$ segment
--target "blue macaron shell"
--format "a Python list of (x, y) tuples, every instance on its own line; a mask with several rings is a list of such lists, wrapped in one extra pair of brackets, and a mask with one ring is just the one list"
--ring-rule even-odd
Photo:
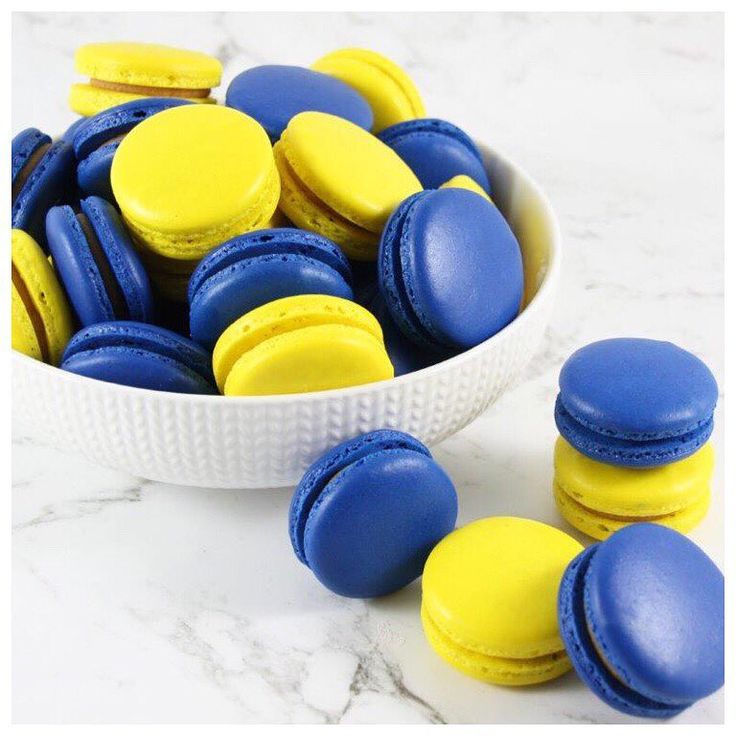
[(645, 523), (628, 526), (581, 554), (572, 564), (564, 576), (560, 591), (560, 628), (569, 654), (577, 671), (600, 697), (619, 710), (643, 717), (671, 717), (698, 700), (718, 690), (724, 682), (724, 576), (702, 550), (680, 533), (663, 526)]
[(229, 86), (226, 95), (226, 105), (244, 112), (258, 121), (264, 128), (273, 142), (278, 140), (292, 117), (304, 111), (317, 111), (331, 114), (345, 119), (367, 130), (371, 129), (373, 122), (372, 110), (367, 101), (356, 91), (340, 80), (325, 74), (298, 66), (264, 65), (246, 70), (235, 77)]
[(90, 119), (86, 117), (80, 117), (72, 123), (65, 131), (60, 137), (60, 139), (68, 143), (73, 145), (73, 140), (77, 130)]
[(408, 337), (422, 346), (439, 351), (457, 351), (473, 347), (498, 332), (518, 315), (523, 292), (523, 271), (521, 253), (517, 240), (499, 211), (491, 202), (468, 190), (452, 188), (419, 192), (405, 200), (392, 215), (383, 233), (379, 248), (379, 283), (382, 293), (396, 323)]
[(433, 459), (422, 453), (404, 449), (391, 449), (369, 455), (341, 470), (326, 486), (310, 510), (304, 533), (304, 548), (307, 564), (320, 582), (339, 596), (370, 598), (389, 594), (402, 588), (420, 576), (429, 553), (437, 543), (454, 529), (457, 515), (457, 496), (451, 480)]
[(96, 379), (146, 389), (184, 393), (207, 394), (217, 394), (211, 367), (211, 355), (195, 343), (169, 330), (157, 326), (129, 321), (118, 321), (92, 325), (81, 330), (71, 339), (64, 353), (60, 368), (74, 373)]
[(331, 478), (349, 465), (371, 454), (392, 449), (404, 449), (430, 456), (429, 450), (417, 439), (405, 433), (389, 429), (378, 429), (345, 441), (330, 449), (321, 456), (308, 468), (294, 492), (289, 511), (289, 534), (295, 553), (302, 563), (307, 564), (304, 549), (304, 532), (307, 520), (312, 507)]
[(559, 380), (560, 391), (555, 414), (560, 433), (580, 451), (594, 458), (621, 465), (644, 466), (668, 463), (688, 456), (704, 444), (712, 431), (714, 410), (718, 397), (718, 387), (710, 370), (698, 357), (668, 342), (636, 338), (614, 338), (593, 343), (578, 350), (564, 363)]
[(170, 98), (147, 98), (139, 100), (134, 100), (105, 110), (95, 116), (84, 119), (84, 123), (76, 129), (72, 142), (78, 162), (77, 171), (77, 179), (80, 189), (87, 194), (100, 196), (110, 201), (114, 201), (110, 180), (110, 170), (115, 153), (121, 141), (113, 140), (127, 133), (139, 123), (157, 113), (170, 108), (191, 103), (185, 100)]
[(396, 124), (380, 132), (377, 137), (395, 151), (413, 171), (424, 188), (437, 188), (456, 175), (467, 175), (479, 184), (487, 193), (491, 194), (491, 187), (481, 154), (474, 142), (464, 131), (449, 122), (437, 119), (416, 119)]
[[(73, 149), (70, 144), (62, 140), (51, 143), (51, 138), (35, 128), (29, 128), (16, 135), (12, 141), (11, 152), (13, 192), (12, 203), (11, 226), (26, 231), (45, 249), (46, 245), (45, 224), (46, 214), (50, 207), (73, 199), (76, 189), (74, 179), (75, 161)], [(43, 145), (50, 145), (22, 185), (17, 181), (30, 157)]]
[(323, 294), (349, 299), (353, 298), (349, 264), (338, 246), (320, 235), (293, 228), (279, 228), (252, 232), (234, 238), (213, 251), (204, 258), (193, 273), (189, 283), (190, 327), (192, 338), (206, 347), (213, 347), (222, 332), (234, 321), (253, 309), (279, 298), (302, 294)]

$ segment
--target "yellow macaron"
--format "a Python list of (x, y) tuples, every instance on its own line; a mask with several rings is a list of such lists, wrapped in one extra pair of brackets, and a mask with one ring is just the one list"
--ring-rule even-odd
[(411, 170), (394, 151), (368, 132), (348, 121), (330, 114), (309, 111), (294, 116), (273, 149), (281, 181), (280, 209), (296, 226), (317, 232), (337, 242), (348, 256), (357, 260), (375, 260), (379, 238), (385, 224), (394, 209), (406, 198), (422, 189), (420, 182)]
[(346, 387), (393, 378), (394, 372), (384, 346), (381, 328), (373, 315), (356, 303), (341, 298), (322, 295), (299, 295), (279, 299), (252, 310), (230, 325), (219, 338), (213, 351), (213, 368), (218, 387), (224, 395), (262, 395), (300, 393)]
[(210, 94), (211, 88), (221, 84), (222, 66), (217, 59), (202, 53), (155, 44), (141, 43), (109, 42), (87, 44), (78, 48), (75, 54), (75, 67), (78, 72), (90, 78), (89, 83), (79, 83), (72, 85), (69, 102), (72, 109), (80, 115), (91, 116), (109, 108), (142, 97), (177, 97), (200, 103), (215, 103)]
[(11, 237), (12, 262), (11, 317), (11, 339), (13, 348), (31, 357), (53, 365), (58, 365), (65, 347), (72, 335), (73, 325), (71, 310), (64, 292), (49, 260), (41, 248), (31, 236), (22, 230), (13, 229)]
[(714, 465), (714, 452), (711, 444), (707, 443), (691, 456), (670, 464), (649, 468), (633, 468), (609, 465), (589, 458), (576, 450), (563, 437), (558, 437), (554, 452), (554, 495), (560, 513), (570, 524), (592, 537), (601, 540), (623, 527), (635, 522), (655, 522), (686, 533), (696, 526), (707, 512), (710, 502), (710, 482)]
[(487, 200), (492, 202), (491, 198), (488, 194), (475, 180), (468, 176), (463, 174), (460, 174), (453, 177), (440, 186), (440, 188), (460, 188), (475, 192)]
[(112, 190), (126, 222), (140, 247), (158, 256), (158, 271), (176, 271), (181, 269), (166, 267), (166, 260), (188, 262), (193, 267), (209, 250), (236, 235), (262, 227), (273, 215), (278, 202), (280, 186), (270, 141), (262, 127), (247, 115), (228, 107), (184, 105), (163, 111), (143, 121), (126, 135), (116, 151), (111, 169)]
[(572, 668), (559, 635), (557, 616), (557, 597), (560, 580), (567, 565), (583, 548), (578, 542), (564, 532), (540, 522), (513, 517), (491, 517), (478, 520), (456, 530), (442, 540), (430, 554), (423, 572), (421, 617), (426, 637), (434, 650), (449, 663), (466, 674), (481, 680), (502, 685), (528, 685), (553, 679)]
[(313, 64), (312, 68), (340, 79), (360, 93), (367, 101), (373, 110), (374, 120), (372, 131), (377, 133), (394, 124), (408, 120), (425, 117), (425, 108), (416, 86), (403, 69), (389, 59), (374, 51), (357, 48), (346, 48), (329, 53)]

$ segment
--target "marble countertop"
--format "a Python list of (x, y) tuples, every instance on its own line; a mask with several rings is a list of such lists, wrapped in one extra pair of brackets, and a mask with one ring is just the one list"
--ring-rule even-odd
[[(12, 44), (12, 131), (31, 125), (59, 134), (75, 119), (66, 104), (74, 47), (85, 42), (116, 39), (158, 41), (212, 52), (224, 62), (224, 86), (242, 69), (265, 62), (307, 64), (329, 49), (351, 45), (369, 46), (390, 55), (409, 70), (423, 93), (429, 114), (450, 119), (522, 164), (548, 192), (561, 220), (565, 246), (562, 284), (552, 324), (522, 383), (471, 425), (433, 450), (459, 488), (461, 523), (494, 513), (527, 516), (562, 526), (551, 497), (552, 410), (560, 364), (576, 347), (605, 336), (638, 335), (669, 339), (701, 355), (723, 383), (723, 35), (720, 15), (338, 15), (258, 15), (14, 14)], [(476, 682), (447, 667), (426, 645), (419, 625), (419, 582), (392, 597), (368, 602), (341, 599), (323, 590), (291, 553), (286, 526), (290, 489), (239, 492), (169, 486), (108, 470), (54, 450), (23, 431), (22, 417), (13, 417), (13, 718), (17, 722), (631, 722), (590, 695), (573, 673), (544, 686), (510, 690)], [(723, 567), (723, 467), (718, 461), (712, 509), (692, 537)], [(675, 722), (722, 722), (722, 691), (687, 710)], [(718, 410), (714, 440), (717, 451), (723, 450), (723, 417)]]

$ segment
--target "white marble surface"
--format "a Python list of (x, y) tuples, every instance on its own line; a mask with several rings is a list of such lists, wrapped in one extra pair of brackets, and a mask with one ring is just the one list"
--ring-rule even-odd
[[(430, 114), (451, 119), (520, 162), (546, 188), (559, 214), (566, 246), (562, 290), (545, 344), (526, 372), (526, 381), (465, 430), (434, 449), (456, 483), (460, 498), (460, 523), (491, 514), (522, 515), (561, 525), (551, 499), (552, 408), (559, 365), (573, 349), (600, 337), (633, 334), (671, 339), (701, 355), (723, 383), (723, 188), (722, 27), (719, 16), (645, 15), (457, 15), (233, 16), (41, 15), (15, 15), (12, 42), (12, 130), (34, 125), (59, 134), (74, 118), (65, 105), (74, 48), (83, 42), (113, 39), (160, 41), (215, 53), (225, 64), (225, 84), (244, 67), (266, 62), (307, 64), (324, 52), (343, 45), (363, 45), (383, 51), (405, 65), (422, 89)], [(25, 435), (16, 420), (13, 449), (13, 716), (17, 722), (628, 722), (600, 702), (571, 674), (545, 686), (515, 690), (480, 684), (450, 669), (429, 650), (420, 631), (418, 583), (387, 599), (368, 602), (341, 600), (322, 589), (291, 553), (286, 526), (289, 489), (238, 492), (166, 486), (107, 470), (62, 454)], [(723, 474), (718, 462), (711, 513), (692, 537), (723, 565)], [(720, 722), (724, 716), (721, 692), (683, 713), (677, 722)], [(714, 443), (722, 451), (722, 414), (718, 411)]]

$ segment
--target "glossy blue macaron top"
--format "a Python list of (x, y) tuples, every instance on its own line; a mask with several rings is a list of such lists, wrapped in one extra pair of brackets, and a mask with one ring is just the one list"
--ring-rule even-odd
[(403, 587), (420, 575), (426, 558), (434, 545), (454, 528), (457, 514), (457, 497), (453, 484), (422, 443), (409, 435), (393, 430), (376, 430), (342, 443), (321, 456), (307, 471), (295, 491), (289, 512), (289, 533), (296, 555), (326, 587), (340, 595), (365, 598), (388, 594)]
[(449, 188), (419, 192), (406, 199), (391, 216), (382, 234), (378, 258), (380, 290), (395, 321), (405, 335), (421, 346), (443, 352), (469, 349), (495, 334), (515, 318), (519, 311), (523, 292), (523, 273), (521, 253), (517, 240), (496, 206), (478, 194), (464, 189)]
[(113, 158), (123, 137), (139, 123), (157, 113), (175, 106), (190, 104), (187, 100), (172, 98), (144, 98), (130, 101), (103, 111), (94, 116), (85, 119), (74, 131), (72, 142), (77, 160), (77, 180), (80, 188), (84, 193), (97, 195), (114, 202), (110, 181), (110, 170)]
[(81, 213), (77, 214), (67, 205), (52, 207), (47, 214), (47, 238), (54, 265), (79, 321), (82, 326), (115, 320), (152, 321), (154, 316), (154, 302), (148, 277), (119, 214), (111, 204), (98, 197), (90, 197), (80, 201)]
[(74, 373), (99, 380), (153, 390), (201, 394), (217, 394), (211, 367), (211, 355), (197, 344), (167, 329), (148, 324), (129, 321), (117, 321), (96, 324), (84, 328), (74, 335), (68, 344), (62, 359), (61, 368)]
[(233, 322), (249, 311), (276, 299), (302, 294), (324, 294), (349, 299), (353, 298), (349, 263), (339, 247), (328, 239), (318, 234), (294, 228), (277, 228), (250, 232), (236, 237), (212, 251), (200, 262), (190, 278), (188, 293), (190, 308), (190, 327), (192, 338), (210, 349), (225, 329)]
[(424, 188), (438, 188), (454, 176), (464, 174), (476, 181), (486, 192), (491, 193), (491, 185), (479, 150), (471, 138), (461, 129), (447, 121), (427, 118), (405, 121), (386, 128), (378, 134), (378, 138), (394, 150), (414, 172)]
[(607, 703), (624, 712), (637, 716), (663, 718), (674, 716), (696, 701), (718, 690), (724, 682), (724, 582), (722, 573), (702, 550), (680, 533), (660, 525), (645, 523), (626, 526), (603, 542), (588, 548), (571, 564), (563, 577), (559, 598), (560, 630), (573, 665), (587, 685)]
[(699, 358), (669, 342), (638, 338), (615, 338), (595, 342), (576, 351), (563, 365), (559, 379), (560, 390), (555, 411), (557, 425), (564, 437), (580, 451), (596, 459), (616, 464), (638, 466), (657, 465), (681, 459), (693, 453), (708, 440), (713, 424), (713, 413), (718, 397), (718, 387), (710, 370)]
[(226, 105), (244, 112), (258, 121), (264, 128), (273, 142), (278, 140), (292, 117), (304, 111), (318, 111), (341, 117), (367, 130), (371, 129), (373, 122), (372, 109), (366, 100), (355, 90), (337, 78), (303, 67), (279, 65), (263, 65), (246, 70), (232, 80), (226, 94)]
[(76, 163), (71, 145), (63, 140), (53, 142), (49, 136), (34, 127), (22, 131), (13, 138), (11, 148), (12, 180), (12, 203), (11, 226), (28, 232), (42, 247), (46, 248), (45, 217), (49, 208), (63, 202), (71, 201), (75, 192), (74, 172)]

